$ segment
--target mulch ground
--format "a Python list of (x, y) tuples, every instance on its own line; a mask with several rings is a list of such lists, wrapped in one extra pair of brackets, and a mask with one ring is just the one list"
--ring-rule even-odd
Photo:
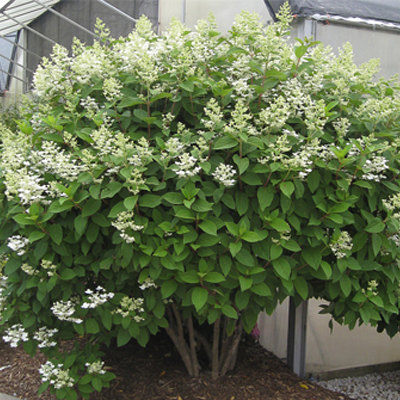
[[(109, 348), (104, 359), (107, 366), (118, 376), (107, 389), (92, 394), (90, 400), (124, 400), (128, 399), (143, 400), (291, 400), (350, 400), (347, 396), (329, 391), (317, 385), (300, 379), (280, 360), (251, 339), (241, 343), (237, 366), (229, 375), (216, 381), (212, 381), (209, 372), (204, 369), (200, 377), (195, 379), (188, 376), (178, 355), (168, 338), (163, 335), (154, 336), (145, 349), (132, 342), (122, 348)], [(55, 396), (47, 393), (37, 396), (37, 390), (41, 383), (38, 369), (45, 361), (44, 356), (28, 357), (21, 348), (13, 349), (1, 342), (0, 347), (0, 392), (19, 397), (28, 400), (54, 400)]]

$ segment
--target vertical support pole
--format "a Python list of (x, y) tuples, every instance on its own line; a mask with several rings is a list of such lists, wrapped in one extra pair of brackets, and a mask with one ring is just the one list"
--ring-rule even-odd
[(306, 333), (308, 309), (308, 301), (304, 301), (296, 308), (293, 298), (291, 296), (289, 306), (288, 342), (287, 351), (287, 362), (289, 367), (301, 378), (305, 378), (306, 356)]

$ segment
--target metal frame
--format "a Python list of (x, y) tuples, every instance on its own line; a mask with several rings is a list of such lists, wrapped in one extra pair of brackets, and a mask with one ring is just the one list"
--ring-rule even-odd
[[(55, 45), (57, 42), (32, 28), (29, 25), (32, 21), (45, 12), (50, 12), (77, 28), (83, 31), (93, 37), (98, 38), (97, 34), (52, 8), (56, 4), (61, 0), (48, 0), (46, 5), (45, 0), (27, 0), (20, 2), (16, 0), (10, 0), (0, 8), (0, 24), (6, 21), (13, 21), (4, 29), (8, 31), (15, 29), (14, 31), (25, 29), (45, 40)], [(14, 60), (1, 55), (0, 57), (7, 59), (10, 62), (9, 71), (0, 70), (7, 74), (7, 82), (6, 87), (9, 87), (10, 78), (14, 78), (27, 84), (27, 81), (16, 76), (12, 73), (14, 65), (24, 69), (25, 73), (28, 72), (33, 73), (33, 71), (19, 63), (15, 63), (16, 47), (38, 58), (42, 57), (17, 42), (13, 42), (4, 36), (0, 26), (0, 38), (11, 43), (15, 46), (13, 53)], [(135, 24), (138, 20), (132, 17), (116, 7), (104, 0), (95, 0), (99, 3), (116, 13), (122, 16)], [(35, 7), (28, 7), (33, 3)]]

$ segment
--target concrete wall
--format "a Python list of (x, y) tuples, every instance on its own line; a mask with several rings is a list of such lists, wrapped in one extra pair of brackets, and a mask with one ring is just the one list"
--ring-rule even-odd
[[(326, 315), (319, 315), (321, 301), (312, 299), (309, 303), (309, 312), (307, 324), (306, 361), (306, 373), (311, 373), (315, 376), (328, 371), (334, 371), (345, 370), (374, 365), (398, 362), (400, 358), (400, 335), (391, 339), (384, 333), (378, 334), (376, 329), (365, 325), (358, 326), (351, 331), (346, 327), (335, 323), (332, 333), (328, 325), (330, 317)], [(259, 321), (259, 326), (261, 334), (260, 343), (266, 348), (282, 359), (286, 359), (287, 353), (288, 301), (284, 301), (271, 316), (261, 315)]]
[(263, 0), (249, 0), (245, 1), (241, 0), (161, 0), (159, 4), (160, 26), (160, 33), (166, 30), (172, 17), (175, 17), (184, 22), (188, 27), (193, 29), (199, 19), (205, 19), (211, 11), (215, 15), (218, 25), (220, 31), (225, 33), (229, 30), (236, 15), (243, 10), (253, 12), (257, 12), (265, 22), (272, 19)]
[[(344, 43), (349, 42), (352, 44), (354, 53), (354, 60), (357, 65), (361, 64), (373, 58), (379, 58), (381, 62), (381, 70), (378, 76), (387, 78), (400, 73), (400, 52), (396, 51), (400, 45), (400, 31), (376, 29), (372, 26), (365, 26), (361, 25), (353, 26), (346, 24), (340, 24), (332, 22), (328, 24), (314, 21), (315, 25), (315, 30), (314, 39), (320, 41), (325, 45), (330, 45), (336, 53)], [(302, 37), (301, 21), (294, 21), (292, 29), (292, 38), (298, 37)]]

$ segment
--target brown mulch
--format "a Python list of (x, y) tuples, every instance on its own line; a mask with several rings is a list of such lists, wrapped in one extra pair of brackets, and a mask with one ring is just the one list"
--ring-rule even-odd
[[(121, 348), (110, 348), (103, 359), (117, 377), (110, 386), (99, 393), (92, 393), (90, 400), (124, 400), (128, 399), (143, 400), (266, 400), (350, 400), (347, 396), (329, 391), (317, 385), (300, 379), (278, 358), (250, 339), (241, 344), (237, 366), (229, 375), (214, 382), (206, 369), (202, 371), (200, 378), (189, 378), (179, 357), (167, 338), (162, 335), (153, 336), (145, 350), (133, 342)], [(16, 396), (25, 400), (54, 400), (56, 397), (47, 392), (38, 397), (37, 390), (41, 384), (38, 369), (45, 361), (43, 356), (28, 357), (21, 348), (13, 349), (1, 342), (0, 347), (0, 392)]]

